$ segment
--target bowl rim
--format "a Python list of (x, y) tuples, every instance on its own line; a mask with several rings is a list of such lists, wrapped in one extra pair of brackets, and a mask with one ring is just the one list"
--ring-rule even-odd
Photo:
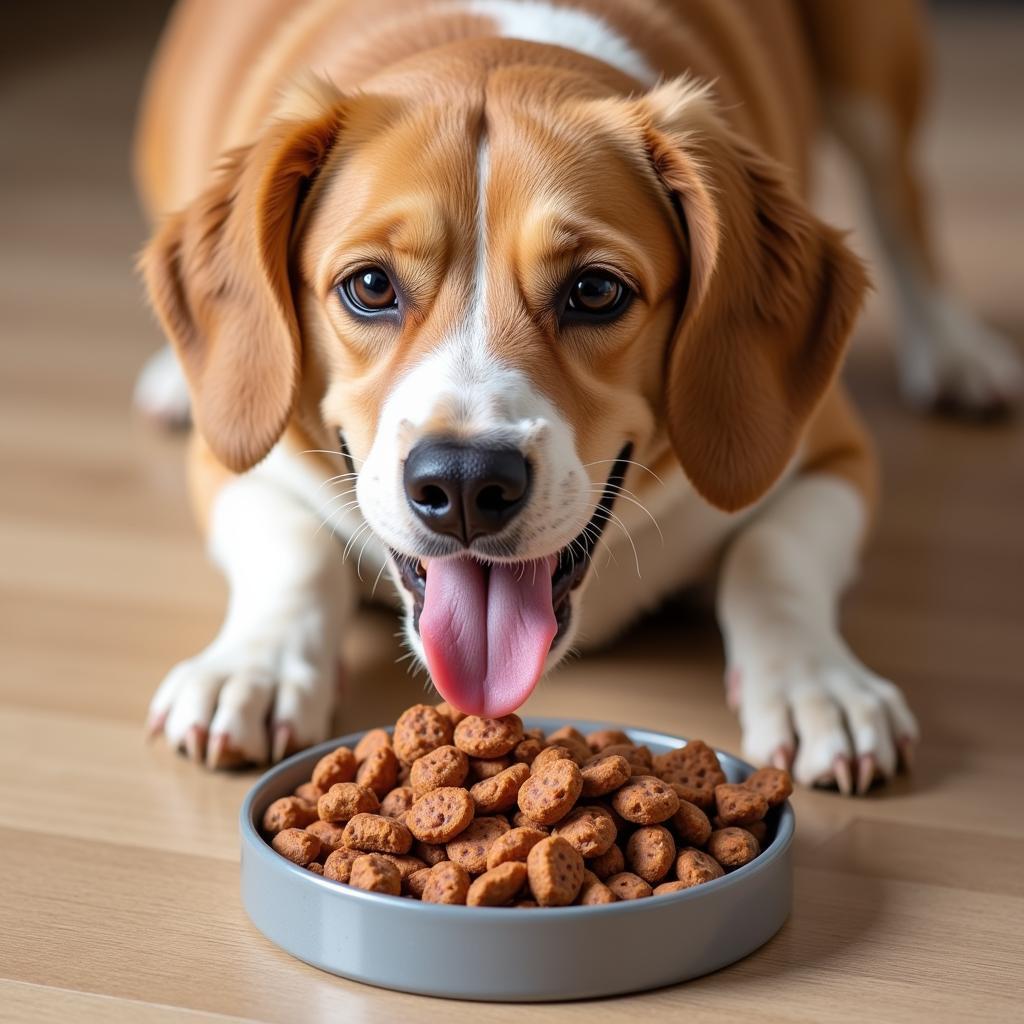
[[(472, 915), (472, 920), (534, 921), (539, 915), (514, 915), (511, 907), (472, 907), (460, 905), (428, 904), (406, 897), (371, 892), (336, 883), (290, 861), (276, 852), (260, 833), (254, 821), (253, 809), (258, 797), (280, 777), (305, 760), (318, 759), (338, 746), (353, 742), (374, 728), (383, 728), (390, 733), (393, 726), (375, 726), (342, 735), (296, 753), (263, 773), (245, 794), (239, 813), (240, 836), (244, 850), (272, 863), (275, 869), (291, 873), (296, 883), (319, 886), (325, 897), (369, 906), (384, 903), (394, 911), (436, 915)], [(729, 886), (740, 885), (754, 874), (769, 867), (773, 861), (784, 855), (792, 843), (795, 831), (795, 814), (789, 799), (781, 807), (776, 833), (770, 845), (751, 862), (714, 880), (653, 899), (622, 900), (615, 903), (582, 906), (546, 907), (539, 920), (578, 918), (585, 915), (645, 912), (711, 897)], [(645, 728), (584, 719), (563, 719), (527, 715), (522, 717), (525, 728), (558, 728), (567, 724), (584, 731), (603, 729), (621, 729), (637, 742), (679, 746), (688, 742), (688, 738)], [(737, 763), (748, 775), (755, 770), (748, 762), (716, 747), (715, 752)]]

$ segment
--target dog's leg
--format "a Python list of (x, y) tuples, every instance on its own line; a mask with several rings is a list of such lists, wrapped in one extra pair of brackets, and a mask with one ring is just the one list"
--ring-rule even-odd
[(171, 429), (180, 429), (188, 426), (191, 418), (191, 402), (187, 383), (174, 351), (169, 345), (165, 345), (148, 359), (139, 374), (134, 387), (133, 402), (136, 409), (149, 419), (161, 426)]
[(843, 793), (866, 792), (877, 773), (884, 778), (895, 774), (900, 756), (908, 762), (918, 728), (898, 688), (863, 666), (844, 643), (837, 626), (837, 599), (854, 570), (867, 515), (861, 494), (846, 480), (830, 474), (819, 473), (796, 477), (733, 542), (723, 564), (718, 603), (728, 660), (727, 682), (731, 701), (739, 711), (745, 754), (757, 763), (793, 764), (795, 777), (803, 784), (835, 782)]
[(155, 695), (150, 708), (150, 731), (163, 731), (170, 743), (214, 768), (279, 759), (289, 751), (324, 740), (328, 735), (336, 694), (340, 634), (356, 602), (355, 585), (329, 529), (321, 529), (315, 512), (258, 471), (226, 481), (212, 502), (208, 543), (213, 557), (227, 577), (230, 593), (227, 615), (220, 631), (208, 649), (173, 668)]

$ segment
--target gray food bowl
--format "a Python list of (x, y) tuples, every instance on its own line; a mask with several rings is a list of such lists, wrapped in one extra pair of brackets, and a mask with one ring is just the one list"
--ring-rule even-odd
[[(795, 818), (789, 803), (779, 810), (775, 835), (758, 859), (718, 880), (674, 894), (607, 905), (526, 910), (435, 905), (362, 891), (327, 880), (280, 857), (261, 837), (258, 825), (267, 806), (308, 779), (316, 760), (340, 744), (355, 745), (361, 732), (336, 739), (292, 757), (261, 776), (241, 806), (241, 890), (244, 907), (257, 928), (276, 945), (311, 965), (343, 977), (392, 989), (440, 997), (500, 1001), (535, 1001), (592, 998), (638, 991), (688, 980), (729, 965), (759, 948), (779, 930), (790, 911), (792, 896), (791, 846)], [(626, 729), (631, 738), (658, 753), (684, 744), (684, 739), (641, 729)], [(746, 762), (718, 751), (729, 781), (740, 781), (753, 770)], [(566, 724), (565, 720), (526, 718), (525, 725), (551, 731)], [(622, 726), (600, 722), (572, 721), (581, 732)]]

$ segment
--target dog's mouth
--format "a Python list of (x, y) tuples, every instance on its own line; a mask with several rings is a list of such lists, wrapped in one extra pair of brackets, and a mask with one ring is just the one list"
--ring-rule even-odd
[(390, 552), (398, 573), (413, 602), (413, 624), (419, 635), (433, 683), (444, 698), (464, 712), (495, 718), (512, 712), (522, 705), (537, 684), (551, 649), (567, 634), (572, 614), (571, 593), (583, 583), (624, 479), (633, 445), (626, 443), (615, 462), (591, 518), (578, 535), (557, 553), (522, 563), (487, 561), (468, 555), (424, 560)]

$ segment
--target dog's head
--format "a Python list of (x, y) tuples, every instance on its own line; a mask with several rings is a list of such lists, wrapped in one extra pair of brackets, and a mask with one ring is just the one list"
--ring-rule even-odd
[(246, 470), (264, 457), (293, 417), (325, 447), (346, 446), (358, 468), (358, 500), (365, 521), (392, 553), (392, 571), (406, 602), (409, 636), (443, 695), (464, 710), (496, 716), (517, 708), (569, 644), (590, 561), (630, 465), (671, 447), (694, 488), (711, 504), (733, 511), (763, 496), (795, 453), (800, 432), (835, 371), (864, 286), (863, 271), (836, 234), (812, 216), (789, 187), (784, 173), (729, 129), (704, 89), (679, 80), (630, 98), (563, 67), (489, 67), (486, 74), (432, 84), (399, 74), (351, 98), (319, 87), (247, 149), (232, 154), (215, 186), (159, 230), (144, 259), (151, 295), (191, 383), (196, 422), (213, 451), (230, 469)]

